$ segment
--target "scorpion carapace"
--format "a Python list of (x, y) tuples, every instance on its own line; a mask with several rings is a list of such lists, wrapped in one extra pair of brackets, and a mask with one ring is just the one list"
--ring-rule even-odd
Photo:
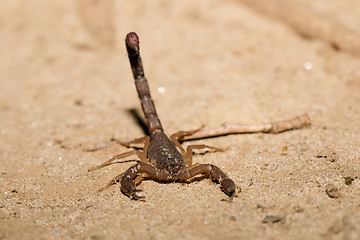
[(200, 174), (204, 174), (208, 175), (220, 183), (221, 188), (225, 194), (232, 197), (235, 192), (235, 183), (223, 172), (217, 166), (210, 164), (192, 164), (192, 159), (193, 149), (199, 149), (208, 148), (217, 151), (224, 151), (215, 147), (202, 144), (190, 145), (185, 150), (180, 143), (179, 139), (193, 134), (199, 130), (187, 131), (180, 131), (172, 135), (168, 138), (164, 132), (151, 97), (147, 80), (145, 76), (142, 61), (140, 55), (139, 39), (136, 33), (131, 32), (127, 34), (125, 41), (129, 59), (135, 82), (136, 87), (141, 104), (149, 134), (151, 136), (147, 136), (129, 141), (115, 140), (121, 144), (127, 146), (134, 143), (144, 143), (143, 151), (139, 150), (134, 150), (117, 155), (106, 162), (96, 167), (89, 169), (89, 171), (95, 170), (111, 164), (116, 160), (133, 155), (137, 155), (140, 161), (121, 174), (115, 177), (105, 188), (120, 181), (121, 187), (121, 191), (126, 195), (136, 200), (144, 197), (137, 195), (138, 189), (135, 187), (141, 182), (143, 178), (148, 178), (160, 181), (175, 181), (184, 182)]

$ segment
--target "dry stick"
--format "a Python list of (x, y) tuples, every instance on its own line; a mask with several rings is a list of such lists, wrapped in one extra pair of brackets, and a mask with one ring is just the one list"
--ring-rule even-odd
[[(311, 120), (307, 114), (304, 114), (288, 120), (275, 122), (264, 124), (224, 124), (222, 127), (210, 129), (202, 129), (198, 131), (191, 135), (185, 136), (179, 139), (181, 141), (198, 139), (205, 138), (214, 137), (231, 134), (252, 133), (256, 133), (260, 132), (267, 133), (278, 133), (283, 132), (288, 130), (297, 129), (307, 126), (311, 124)], [(83, 151), (96, 151), (100, 149), (105, 148), (116, 143), (115, 141), (111, 141), (105, 143), (91, 144), (85, 147)]]
[(309, 116), (306, 114), (304, 114), (288, 120), (275, 122), (264, 124), (226, 124), (222, 127), (210, 129), (202, 129), (189, 136), (185, 136), (179, 140), (191, 140), (218, 136), (230, 134), (249, 133), (255, 133), (259, 132), (270, 133), (278, 133), (289, 130), (301, 128), (310, 125), (311, 123)]
[[(222, 127), (209, 129), (202, 129), (194, 133), (194, 134), (182, 137), (178, 140), (182, 141), (213, 137), (216, 137), (224, 135), (240, 133), (256, 133), (260, 132), (267, 133), (278, 133), (294, 129), (305, 127), (310, 125), (311, 123), (309, 116), (306, 113), (291, 119), (282, 121), (262, 124), (224, 124)], [(116, 143), (116, 141), (112, 141), (103, 143), (90, 144), (86, 146), (83, 150), (87, 152), (91, 152), (96, 151), (100, 149), (108, 147)]]

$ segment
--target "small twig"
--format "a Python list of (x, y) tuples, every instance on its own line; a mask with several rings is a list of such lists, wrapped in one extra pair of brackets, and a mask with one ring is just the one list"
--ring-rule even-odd
[[(191, 140), (199, 139), (204, 138), (214, 137), (231, 134), (252, 133), (256, 133), (260, 132), (267, 133), (278, 133), (294, 129), (298, 129), (307, 126), (311, 124), (311, 120), (307, 114), (303, 114), (292, 119), (270, 123), (264, 124), (224, 124), (222, 127), (210, 129), (201, 129), (193, 134), (185, 136), (179, 139), (180, 141)], [(89, 152), (96, 151), (100, 149), (108, 147), (116, 143), (113, 139), (111, 141), (107, 142), (92, 144), (87, 145), (83, 150)]]
[(203, 138), (214, 137), (223, 135), (245, 133), (256, 133), (260, 132), (269, 133), (278, 133), (283, 132), (289, 130), (301, 128), (310, 125), (311, 123), (309, 116), (307, 114), (303, 114), (292, 119), (264, 124), (226, 124), (222, 127), (210, 129), (202, 129), (194, 133), (194, 134), (182, 137), (180, 140), (191, 140)]

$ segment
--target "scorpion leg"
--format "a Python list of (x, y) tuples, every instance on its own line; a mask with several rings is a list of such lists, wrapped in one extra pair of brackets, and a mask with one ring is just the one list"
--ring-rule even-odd
[(119, 144), (128, 147), (130, 147), (131, 144), (136, 144), (145, 142), (144, 143), (143, 153), (147, 153), (148, 146), (150, 141), (150, 137), (148, 136), (143, 136), (145, 137), (138, 138), (131, 140), (122, 140), (114, 138), (113, 137), (113, 141), (114, 141)]
[[(139, 143), (144, 142), (144, 147), (143, 152), (139, 150), (134, 150), (116, 155), (107, 161), (100, 165), (88, 169), (89, 172), (92, 171), (96, 170), (109, 165), (113, 164), (115, 160), (124, 158), (133, 155), (137, 155), (141, 162), (147, 163), (151, 164), (149, 160), (144, 154), (144, 151), (146, 154), (149, 145), (150, 139), (149, 135), (141, 138), (139, 138), (129, 141), (113, 140), (120, 144), (127, 146), (133, 143)], [(98, 190), (101, 191), (105, 190), (114, 184), (115, 184), (121, 180), (126, 171), (117, 176), (109, 182), (106, 186)], [(138, 175), (134, 181), (136, 186), (137, 185), (142, 181), (143, 177), (142, 175)]]
[(144, 142), (144, 147), (143, 152), (142, 152), (138, 150), (134, 150), (127, 152), (119, 154), (113, 157), (107, 161), (102, 164), (88, 169), (89, 173), (91, 171), (97, 170), (101, 168), (112, 164), (114, 160), (115, 160), (127, 157), (136, 154), (142, 162), (146, 162), (148, 163), (150, 162), (148, 158), (146, 157), (144, 153), (147, 153), (148, 148), (150, 140), (150, 137), (148, 136), (144, 136), (146, 137), (139, 138), (129, 141), (125, 141), (114, 139), (115, 142), (125, 146), (128, 146), (133, 143), (139, 143)]
[(107, 189), (111, 186), (115, 184), (120, 181), (120, 180), (124, 173), (122, 173), (120, 174), (110, 181), (106, 186), (99, 189), (98, 192), (99, 192), (103, 191)]
[(185, 181), (190, 178), (194, 177), (199, 174), (208, 174), (213, 178), (217, 180), (220, 183), (222, 191), (226, 194), (231, 197), (234, 195), (235, 191), (235, 183), (228, 177), (227, 177), (225, 173), (220, 170), (217, 166), (210, 164), (197, 164), (199, 165), (195, 165), (189, 169), (188, 170), (186, 175), (187, 176), (183, 175), (181, 180)]
[[(124, 172), (118, 175), (107, 184), (106, 186), (99, 189), (99, 192), (103, 191), (107, 189), (111, 186), (119, 182), (124, 174), (126, 172)], [(142, 181), (144, 177), (141, 175), (139, 175), (135, 178), (134, 183), (135, 181), (135, 186), (139, 185), (141, 181)]]
[(193, 166), (192, 161), (193, 151), (191, 150), (195, 149), (199, 149), (208, 148), (216, 151), (220, 151), (223, 152), (224, 150), (219, 148), (203, 144), (197, 144), (195, 145), (191, 145), (187, 146), (187, 148), (185, 158), (185, 163), (187, 167), (188, 168)]
[(153, 166), (149, 164), (141, 162), (138, 163), (132, 166), (127, 170), (126, 170), (122, 176), (121, 181), (121, 191), (126, 195), (131, 198), (135, 200), (138, 200), (145, 197), (143, 197), (138, 195), (135, 193), (141, 191), (137, 189), (136, 190), (136, 185), (143, 179), (143, 175), (156, 179), (160, 176), (158, 176), (159, 170), (157, 169)]
[(186, 153), (184, 149), (179, 141), (179, 139), (183, 138), (184, 136), (188, 136), (193, 134), (199, 131), (203, 128), (203, 126), (195, 130), (185, 131), (179, 131), (175, 133), (170, 136), (170, 139), (181, 152), (183, 154), (185, 154)]
[(91, 152), (99, 150), (110, 146), (116, 143), (127, 147), (130, 147), (131, 144), (135, 143), (135, 144), (144, 142), (144, 149), (146, 145), (146, 141), (148, 142), (150, 141), (150, 137), (148, 136), (144, 136), (146, 137), (143, 137), (131, 140), (120, 140), (116, 138), (111, 138), (111, 141), (107, 142), (96, 143), (94, 144), (90, 144), (85, 147), (84, 146), (84, 151)]
[(102, 164), (99, 165), (88, 169), (89, 173), (91, 171), (97, 170), (104, 167), (112, 164), (114, 160), (121, 159), (132, 155), (136, 155), (139, 157), (140, 161), (145, 162), (150, 162), (147, 157), (146, 157), (142, 151), (138, 150), (133, 150), (131, 151), (119, 154), (113, 157), (107, 161)]
[[(88, 169), (88, 171), (93, 171), (109, 165), (111, 165), (114, 160), (124, 158), (135, 154), (139, 157), (142, 162), (146, 162), (150, 163), (150, 162), (141, 151), (137, 150), (133, 150), (125, 153), (119, 154), (115, 156), (109, 160), (102, 164), (98, 166)], [(126, 173), (124, 172), (123, 172), (110, 181), (106, 186), (99, 189), (99, 192), (105, 190), (114, 184), (115, 184), (120, 181), (120, 180), (123, 176)], [(140, 174), (135, 180), (135, 184), (138, 185), (142, 180), (143, 178)]]

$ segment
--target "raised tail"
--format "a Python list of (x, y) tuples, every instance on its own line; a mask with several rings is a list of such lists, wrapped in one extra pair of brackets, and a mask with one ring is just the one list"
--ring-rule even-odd
[(162, 126), (157, 114), (156, 109), (151, 97), (150, 91), (147, 80), (145, 76), (142, 61), (140, 55), (139, 38), (135, 32), (131, 32), (126, 35), (125, 41), (129, 59), (131, 66), (139, 99), (140, 99), (142, 108), (145, 118), (149, 133), (151, 135), (158, 130), (163, 131)]

